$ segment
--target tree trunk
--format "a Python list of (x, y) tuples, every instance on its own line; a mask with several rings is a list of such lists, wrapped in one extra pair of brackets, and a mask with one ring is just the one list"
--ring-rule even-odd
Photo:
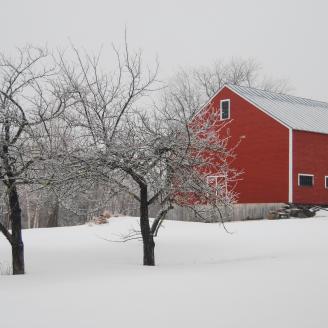
[(40, 222), (40, 214), (39, 216), (40, 209), (41, 203), (40, 205), (41, 200), (39, 198), (35, 207), (34, 215), (33, 220), (33, 228), (39, 228)]
[(24, 246), (22, 238), (21, 227), (21, 210), (19, 202), (19, 199), (16, 187), (13, 182), (9, 188), (9, 195), (10, 219), (12, 230), (12, 239), (11, 243), (12, 249), (12, 261), (13, 273), (14, 275), (19, 274), (25, 274), (24, 255)]
[(22, 241), (16, 243), (14, 242), (13, 241), (12, 248), (12, 261), (13, 273), (14, 275), (23, 274), (25, 273), (24, 258), (24, 246)]
[(148, 203), (148, 194), (147, 187), (148, 186), (144, 185), (140, 187), (140, 223), (141, 231), (143, 242), (143, 264), (149, 266), (155, 266), (155, 258), (154, 253), (155, 243), (151, 232), (149, 220)]
[(25, 193), (26, 204), (27, 220), (27, 227), (29, 230), (32, 226), (32, 216), (30, 202), (30, 198), (29, 193), (26, 186), (25, 187), (24, 189)]
[(58, 227), (59, 208), (59, 201), (56, 197), (53, 205), (51, 209), (48, 221), (47, 227)]

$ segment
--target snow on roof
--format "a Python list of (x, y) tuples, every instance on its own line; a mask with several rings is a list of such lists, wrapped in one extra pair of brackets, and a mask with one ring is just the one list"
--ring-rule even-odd
[(227, 85), (227, 87), (265, 112), (283, 124), (293, 129), (298, 130), (321, 133), (328, 134), (328, 103), (282, 94), (266, 91), (248, 87), (233, 85)]

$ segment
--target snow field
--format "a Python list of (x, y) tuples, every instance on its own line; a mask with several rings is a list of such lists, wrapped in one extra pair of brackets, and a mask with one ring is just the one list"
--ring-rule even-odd
[[(328, 219), (326, 212), (321, 212), (317, 217), (310, 219), (294, 219), (274, 221), (233, 222), (226, 225), (229, 235), (221, 225), (168, 221), (160, 232), (156, 242), (157, 267), (142, 267), (142, 242), (134, 241), (126, 243), (109, 242), (104, 239), (117, 239), (116, 234), (128, 232), (132, 227), (138, 228), (137, 218), (112, 218), (107, 225), (25, 230), (23, 235), (25, 243), (27, 274), (23, 276), (0, 276), (0, 293), (1, 327), (14, 328), (22, 326), (26, 328), (125, 327), (244, 327), (248, 328), (277, 327), (328, 327), (327, 301), (328, 295)], [(5, 238), (0, 236), (0, 263), (10, 263), (10, 250)]]

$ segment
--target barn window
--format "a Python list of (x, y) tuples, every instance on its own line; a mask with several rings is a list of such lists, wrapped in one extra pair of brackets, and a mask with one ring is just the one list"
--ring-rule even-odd
[(325, 176), (325, 188), (328, 189), (328, 176)]
[(310, 174), (299, 174), (298, 177), (298, 184), (299, 186), (312, 187), (314, 184), (314, 176)]
[(207, 176), (206, 178), (208, 186), (217, 194), (218, 180), (219, 177), (217, 176)]
[(208, 185), (215, 193), (218, 197), (219, 192), (221, 194), (227, 194), (227, 179), (226, 175), (213, 175), (211, 176), (207, 176), (206, 179)]
[(220, 119), (222, 120), (226, 120), (230, 118), (230, 99), (225, 99), (227, 100), (221, 100), (220, 105)]

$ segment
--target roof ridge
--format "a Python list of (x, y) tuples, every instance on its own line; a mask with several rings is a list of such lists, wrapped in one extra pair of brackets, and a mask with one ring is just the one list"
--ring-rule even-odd
[(307, 131), (311, 132), (328, 134), (328, 103), (289, 95), (243, 86), (232, 85), (227, 84), (226, 87), (252, 104), (266, 113), (274, 119), (286, 126), (295, 130)]
[[(234, 84), (228, 83), (227, 83), (224, 85), (229, 87), (236, 88), (241, 88), (250, 90), (254, 90), (266, 93), (271, 95), (283, 97), (288, 97), (305, 101), (321, 104), (326, 105), (328, 108), (328, 102), (317, 100), (309, 98), (301, 97), (284, 93), (281, 93), (267, 90), (254, 87), (247, 86)], [(279, 101), (289, 101), (286, 99), (282, 99)]]

